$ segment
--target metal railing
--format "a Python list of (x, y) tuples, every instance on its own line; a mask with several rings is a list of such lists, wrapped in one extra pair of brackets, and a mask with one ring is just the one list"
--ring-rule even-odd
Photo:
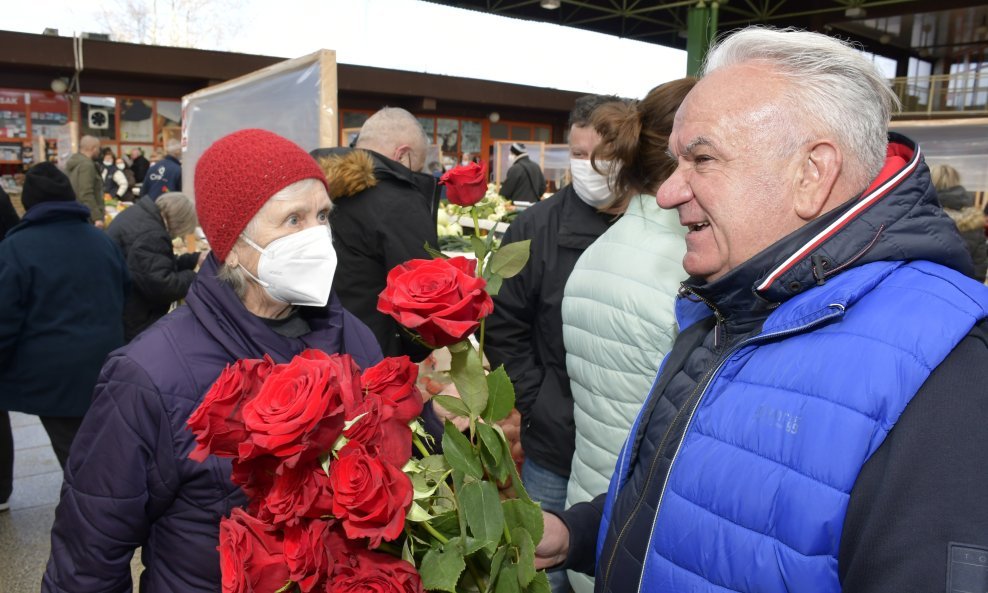
[(895, 78), (891, 80), (892, 87), (902, 102), (902, 115), (919, 114), (935, 115), (980, 114), (988, 114), (988, 72), (979, 72), (974, 71), (958, 74)]

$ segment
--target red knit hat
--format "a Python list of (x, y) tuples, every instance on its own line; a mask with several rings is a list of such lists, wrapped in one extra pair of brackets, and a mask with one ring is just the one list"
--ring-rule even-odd
[(199, 222), (216, 257), (223, 261), (248, 223), (273, 194), (296, 182), (309, 178), (320, 180), (329, 189), (322, 169), (313, 158), (295, 143), (274, 133), (260, 129), (244, 129), (230, 134), (214, 142), (201, 156), (196, 164), (194, 185), (196, 208)]

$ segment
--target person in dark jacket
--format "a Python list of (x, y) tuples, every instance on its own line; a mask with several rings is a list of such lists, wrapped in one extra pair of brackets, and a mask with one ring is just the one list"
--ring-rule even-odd
[(0, 409), (39, 415), (60, 464), (65, 466), (73, 439), (87, 411), (100, 368), (107, 354), (123, 344), (122, 311), (128, 284), (127, 270), (119, 250), (105, 234), (88, 224), (89, 210), (77, 202), (68, 178), (53, 163), (41, 162), (27, 171), (21, 198), (27, 210), (21, 223), (9, 231), (0, 245)]
[(546, 189), (546, 181), (540, 167), (530, 159), (524, 144), (518, 143), (512, 143), (509, 149), (513, 163), (507, 170), (506, 177), (500, 188), (500, 194), (508, 200), (536, 202), (540, 200)]
[(931, 166), (931, 175), (941, 205), (957, 226), (959, 231), (964, 239), (974, 264), (973, 278), (985, 283), (988, 266), (988, 256), (985, 235), (985, 212), (975, 205), (974, 196), (961, 185), (960, 176), (956, 169), (945, 164)]
[[(8, 412), (0, 409), (0, 513), (9, 509), (9, 498), (12, 492), (13, 480), (13, 437)], [(0, 186), (0, 243), (8, 231), (19, 223), (20, 219), (7, 193)]]
[[(230, 481), (231, 460), (210, 457), (202, 464), (187, 458), (196, 443), (185, 422), (225, 366), (239, 359), (269, 356), (281, 364), (307, 348), (351, 355), (362, 368), (380, 361), (381, 352), (368, 328), (344, 309), (331, 289), (336, 266), (328, 219), (331, 205), (323, 172), (307, 153), (290, 141), (265, 130), (242, 130), (219, 139), (203, 153), (196, 167), (195, 192), (198, 218), (212, 249), (188, 293), (185, 304), (112, 355), (103, 367), (91, 410), (74, 445), (52, 531), (51, 555), (42, 585), (43, 592), (130, 591), (132, 551), (142, 547), (141, 592), (219, 592), (221, 585), (217, 547), (220, 519), (247, 502), (244, 493)], [(292, 262), (301, 247), (307, 256), (304, 272)], [(297, 248), (269, 250), (277, 241)]]
[(545, 518), (546, 532), (536, 551), (540, 567), (558, 563), (596, 574), (596, 591), (872, 592), (969, 590), (985, 583), (982, 557), (988, 546), (988, 507), (982, 502), (988, 486), (988, 458), (961, 453), (988, 449), (984, 420), (988, 405), (988, 288), (970, 278), (971, 261), (952, 221), (941, 210), (918, 145), (887, 130), (897, 99), (879, 70), (849, 44), (822, 34), (751, 27), (728, 37), (708, 53), (704, 75), (677, 112), (669, 146), (679, 165), (658, 190), (658, 205), (676, 210), (687, 231), (686, 280), (676, 307), (681, 330), (622, 449), (608, 494)]
[(208, 252), (197, 252), (176, 256), (171, 239), (184, 236), (194, 231), (197, 224), (195, 208), (190, 198), (181, 192), (171, 192), (154, 201), (146, 195), (116, 216), (107, 228), (107, 234), (121, 247), (133, 282), (123, 313), (125, 341), (129, 341), (167, 313), (172, 303), (184, 298), (196, 275), (195, 270), (203, 261)]
[(177, 140), (171, 139), (166, 145), (164, 158), (153, 162), (147, 172), (141, 187), (142, 196), (146, 195), (155, 200), (163, 193), (182, 190), (181, 143)]
[(319, 159), (329, 181), (334, 208), (331, 218), (335, 248), (339, 259), (339, 274), (335, 289), (343, 305), (371, 328), (386, 356), (409, 355), (415, 362), (424, 359), (431, 351), (419, 344), (391, 317), (377, 311), (378, 294), (385, 289), (387, 273), (394, 267), (411, 259), (431, 259), (425, 245), (438, 246), (436, 219), (439, 195), (435, 178), (426, 173), (420, 173), (425, 161), (426, 137), (416, 118), (402, 108), (384, 108), (370, 117), (361, 128), (355, 148), (313, 150), (313, 156)]
[[(514, 385), (522, 425), (521, 440), (525, 455), (521, 478), (528, 493), (546, 509), (561, 511), (564, 505), (575, 443), (572, 394), (567, 373), (562, 331), (561, 307), (565, 284), (579, 257), (616, 219), (617, 212), (607, 210), (616, 199), (609, 189), (608, 177), (592, 169), (589, 158), (601, 138), (589, 121), (597, 106), (622, 101), (616, 96), (589, 95), (578, 99), (570, 117), (569, 147), (574, 181), (549, 198), (535, 204), (521, 213), (506, 231), (502, 244), (531, 240), (529, 261), (519, 275), (506, 280), (494, 300), (495, 310), (487, 319), (485, 352), (493, 367), (503, 364)], [(562, 591), (566, 589), (565, 572), (550, 574), (553, 591)]]
[(144, 182), (150, 163), (144, 155), (143, 150), (135, 147), (130, 150), (130, 168), (133, 173), (136, 184), (140, 184)]

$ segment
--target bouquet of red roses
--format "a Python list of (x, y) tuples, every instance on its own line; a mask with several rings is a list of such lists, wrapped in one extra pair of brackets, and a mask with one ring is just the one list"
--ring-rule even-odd
[[(528, 259), (528, 242), (495, 248), (491, 238), (472, 237), (477, 261), (465, 258), (413, 260), (393, 269), (377, 306), (434, 348), (448, 346), (452, 356), (450, 375), (460, 397), (435, 396), (443, 407), (470, 420), (464, 433), (446, 421), (439, 454), (418, 419), (424, 405), (416, 384), (418, 368), (407, 357), (389, 358), (362, 372), (350, 357), (307, 350), (283, 365), (268, 358), (238, 361), (224, 370), (188, 421), (198, 443), (190, 457), (201, 461), (210, 454), (233, 459), (232, 479), (249, 497), (247, 510), (237, 509), (221, 522), (219, 547), (224, 592), (363, 591), (408, 593), (426, 590), (549, 593), (547, 577), (534, 569), (534, 549), (542, 534), (542, 513), (524, 491), (503, 432), (497, 424), (514, 408), (514, 389), (503, 367), (486, 374), (483, 365), (483, 327), (502, 279), (519, 272)], [(503, 498), (504, 486), (510, 482), (517, 498)], [(480, 329), (477, 347), (469, 338)]]

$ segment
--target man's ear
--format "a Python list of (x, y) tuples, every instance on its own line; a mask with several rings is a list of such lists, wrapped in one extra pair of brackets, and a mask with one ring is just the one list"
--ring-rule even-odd
[(824, 213), (842, 168), (842, 153), (833, 141), (825, 139), (814, 142), (804, 157), (797, 174), (794, 207), (796, 214), (803, 220), (811, 220)]
[(392, 158), (397, 162), (401, 162), (401, 159), (407, 154), (411, 152), (411, 147), (407, 144), (401, 144), (396, 147)]

